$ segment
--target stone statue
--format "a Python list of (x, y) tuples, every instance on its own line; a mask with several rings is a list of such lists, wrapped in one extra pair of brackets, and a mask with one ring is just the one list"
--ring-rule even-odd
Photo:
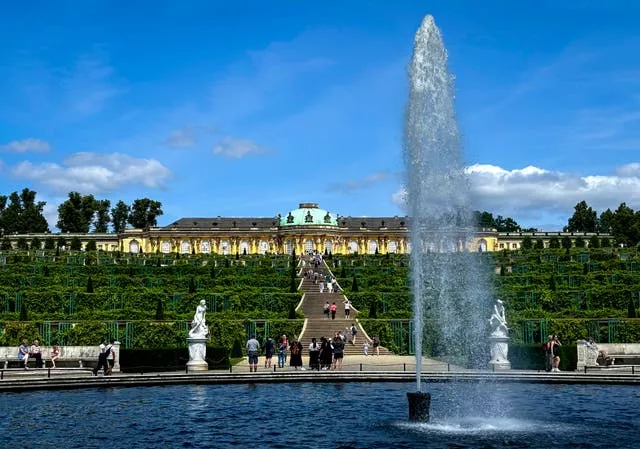
[(206, 300), (201, 300), (199, 305), (197, 306), (188, 336), (192, 338), (207, 338), (209, 334), (209, 331), (205, 321), (206, 311)]
[(505, 370), (510, 369), (510, 363), (508, 360), (508, 343), (509, 339), (508, 332), (509, 328), (507, 327), (504, 304), (501, 300), (496, 300), (493, 311), (489, 323), (491, 327), (491, 333), (489, 337), (491, 359), (489, 365), (494, 371), (499, 370)]
[(502, 301), (497, 299), (494, 305), (494, 311), (490, 318), (489, 322), (492, 328), (491, 336), (498, 337), (508, 337), (508, 329), (506, 321), (505, 313), (505, 309)]

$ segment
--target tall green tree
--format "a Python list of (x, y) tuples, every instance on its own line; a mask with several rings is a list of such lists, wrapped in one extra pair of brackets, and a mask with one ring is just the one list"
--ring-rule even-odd
[(0, 195), (0, 229), (3, 229), (5, 234), (41, 233), (50, 231), (47, 222), (43, 214), (43, 210), (46, 203), (42, 201), (36, 202), (36, 197), (37, 193), (25, 187), (20, 193), (16, 192), (12, 192), (9, 196)]
[(95, 209), (94, 230), (95, 233), (104, 233), (108, 232), (108, 227), (111, 220), (109, 213), (111, 204), (109, 200), (97, 200), (95, 204)]
[(111, 211), (113, 229), (115, 233), (119, 233), (124, 232), (131, 210), (130, 206), (129, 206), (120, 199)]
[(57, 226), (63, 234), (67, 232), (76, 233), (88, 233), (93, 220), (94, 215), (96, 211), (96, 201), (93, 195), (82, 195), (77, 192), (69, 192), (67, 200), (59, 205), (58, 210), (58, 219)]
[(143, 198), (141, 199), (137, 199), (133, 202), (129, 216), (128, 223), (132, 225), (135, 228), (145, 229), (146, 228), (157, 225), (157, 217), (163, 214), (162, 208), (162, 203), (148, 198)]
[(601, 213), (598, 220), (598, 224), (597, 231), (603, 233), (612, 233), (614, 225), (614, 213), (611, 209), (607, 209)]
[(568, 232), (596, 232), (598, 227), (598, 220), (596, 211), (591, 208), (585, 201), (580, 201), (574, 208), (574, 214), (568, 219), (568, 225), (564, 228)]

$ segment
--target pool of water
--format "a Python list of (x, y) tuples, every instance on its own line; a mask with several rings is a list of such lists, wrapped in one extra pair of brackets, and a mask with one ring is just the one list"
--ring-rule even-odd
[(425, 384), (425, 390), (432, 393), (431, 422), (427, 424), (408, 423), (406, 393), (415, 386), (407, 383), (353, 383), (339, 384), (302, 383), (297, 384), (223, 385), (194, 385), (136, 388), (116, 388), (0, 394), (0, 430), (4, 447), (35, 448), (229, 448), (233, 447), (280, 448), (595, 448), (603, 447), (640, 448), (640, 391), (637, 387), (521, 384)]

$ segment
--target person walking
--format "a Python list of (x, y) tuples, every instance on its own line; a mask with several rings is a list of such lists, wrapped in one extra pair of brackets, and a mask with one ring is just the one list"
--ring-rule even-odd
[(111, 376), (115, 361), (115, 351), (113, 348), (115, 341), (113, 338), (109, 340), (109, 344), (105, 347), (106, 359), (107, 365), (108, 367), (106, 375)]
[(329, 301), (326, 301), (323, 307), (323, 311), (324, 319), (327, 320), (329, 319), (330, 311), (330, 305)]
[(259, 349), (260, 345), (255, 336), (256, 335), (251, 335), (250, 339), (247, 341), (246, 346), (248, 354), (248, 359), (250, 370), (250, 372), (257, 372), (258, 358)]
[(349, 319), (350, 317), (351, 304), (349, 300), (347, 298), (344, 302), (345, 315), (345, 319)]
[(351, 330), (351, 341), (354, 346), (355, 346), (356, 342), (357, 329), (354, 323), (352, 323)]
[(334, 302), (333, 302), (330, 307), (331, 317), (332, 320), (336, 320), (335, 319), (337, 308), (336, 303)]
[(103, 370), (103, 374), (107, 376), (108, 369), (108, 365), (107, 358), (108, 354), (106, 351), (107, 347), (105, 338), (103, 338), (100, 343), (99, 348), (98, 362), (92, 371), (92, 376), (97, 376), (98, 371), (102, 368)]

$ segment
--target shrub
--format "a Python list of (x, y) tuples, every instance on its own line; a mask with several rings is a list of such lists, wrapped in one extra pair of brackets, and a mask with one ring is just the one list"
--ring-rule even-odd
[[(6, 322), (3, 327), (2, 334), (0, 337), (0, 346), (16, 346), (20, 345), (23, 339), (27, 339), (30, 342), (37, 338), (42, 339), (37, 327), (34, 322)], [(17, 348), (16, 353), (17, 355)]]
[(87, 242), (85, 249), (87, 252), (91, 251), (95, 251), (97, 250), (97, 246), (95, 241), (93, 240), (91, 240)]

